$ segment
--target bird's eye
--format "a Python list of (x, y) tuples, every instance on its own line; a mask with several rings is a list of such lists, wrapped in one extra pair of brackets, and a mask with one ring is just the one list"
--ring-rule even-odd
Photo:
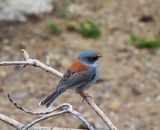
[(92, 62), (97, 60), (99, 58), (97, 57), (88, 57), (88, 59), (87, 57), (88, 61)]

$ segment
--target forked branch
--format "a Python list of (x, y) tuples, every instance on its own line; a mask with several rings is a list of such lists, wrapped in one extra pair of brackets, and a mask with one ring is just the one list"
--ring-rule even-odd
[(83, 118), (83, 117), (80, 113), (73, 109), (72, 105), (71, 105), (67, 103), (65, 103), (54, 108), (51, 109), (53, 110), (42, 112), (37, 112), (31, 111), (21, 106), (20, 106), (15, 102), (13, 100), (10, 96), (8, 93), (8, 97), (11, 103), (17, 108), (22, 111), (26, 113), (34, 115), (38, 115), (43, 116), (25, 125), (20, 129), (23, 130), (27, 130), (33, 126), (34, 125), (41, 121), (52, 117), (55, 116), (61, 115), (66, 113), (70, 113), (77, 117), (89, 130), (95, 130), (91, 124), (84, 119), (86, 118)]
[[(28, 65), (36, 67), (46, 71), (47, 72), (48, 72), (60, 78), (64, 75), (52, 67), (48, 65), (50, 64), (46, 63), (48, 64), (45, 64), (36, 59), (34, 59), (30, 58), (29, 54), (26, 52), (28, 51), (26, 51), (22, 49), (23, 50), (21, 50), (25, 59), (25, 61), (6, 61), (0, 62), (0, 66), (16, 65), (21, 65), (26, 66)], [(85, 93), (84, 92), (80, 92), (82, 93), (79, 93), (89, 105), (97, 114), (104, 122), (107, 126), (108, 126), (109, 130), (118, 130), (109, 119), (104, 113), (95, 103), (92, 98), (87, 97)], [(48, 59), (47, 60), (48, 62)]]

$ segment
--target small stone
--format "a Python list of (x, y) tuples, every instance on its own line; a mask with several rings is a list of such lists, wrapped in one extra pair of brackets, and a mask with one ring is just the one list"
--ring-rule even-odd
[(0, 76), (1, 78), (6, 77), (7, 73), (5, 70), (1, 70), (0, 72)]
[(120, 109), (121, 103), (121, 102), (117, 100), (113, 100), (115, 101), (112, 101), (110, 105), (110, 109), (114, 111), (118, 111), (119, 107)]
[(153, 22), (154, 20), (154, 18), (152, 16), (148, 15), (144, 15), (140, 17), (139, 21), (142, 22), (146, 23), (149, 22)]
[(141, 95), (142, 93), (138, 88), (134, 87), (131, 89), (133, 94), (137, 96)]
[(1, 11), (0, 12), (0, 21), (13, 21), (26, 22), (28, 17), (26, 16), (30, 16), (34, 15), (39, 16), (41, 13), (50, 12), (54, 9), (52, 8), (54, 8), (51, 0), (38, 0), (38, 2), (35, 2), (35, 0), (7, 0), (3, 1), (0, 1), (1, 2), (0, 7)]
[(152, 109), (149, 110), (150, 115), (157, 115), (158, 111), (157, 110), (152, 108)]
[(151, 98), (150, 97), (146, 97), (145, 100), (145, 102), (151, 102)]

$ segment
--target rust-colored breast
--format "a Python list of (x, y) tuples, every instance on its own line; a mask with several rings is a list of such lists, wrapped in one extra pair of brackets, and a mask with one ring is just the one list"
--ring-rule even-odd
[(84, 71), (88, 69), (88, 66), (85, 65), (81, 63), (77, 60), (74, 60), (71, 65), (70, 67), (70, 71), (75, 72), (77, 72)]

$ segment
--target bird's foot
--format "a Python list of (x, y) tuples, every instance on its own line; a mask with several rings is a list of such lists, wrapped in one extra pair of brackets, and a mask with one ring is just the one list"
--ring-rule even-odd
[(92, 100), (92, 97), (88, 94), (83, 91), (75, 91), (80, 94), (83, 98), (82, 102), (84, 102), (86, 98), (91, 98)]
[(82, 102), (86, 101), (85, 100), (85, 98), (91, 98), (92, 100), (92, 97), (88, 94), (84, 92), (82, 92), (83, 94), (83, 98)]
[(86, 93), (83, 93), (85, 97), (93, 98), (88, 94)]

